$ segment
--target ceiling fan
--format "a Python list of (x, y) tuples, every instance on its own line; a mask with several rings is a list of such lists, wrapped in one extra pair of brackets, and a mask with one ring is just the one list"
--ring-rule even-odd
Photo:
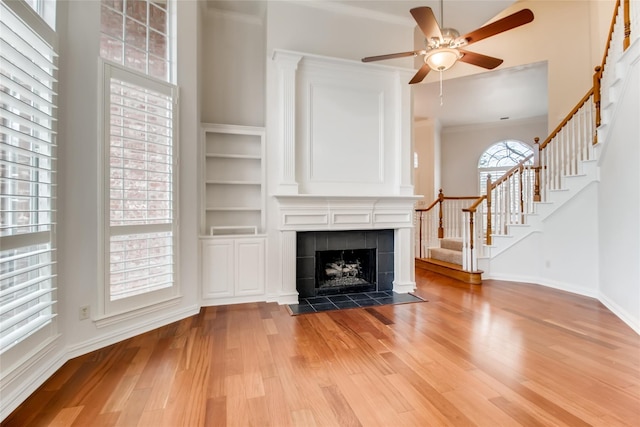
[[(420, 83), (431, 70), (442, 72), (452, 67), (458, 60), (470, 64), (489, 69), (494, 69), (502, 63), (501, 59), (469, 51), (461, 48), (481, 40), (504, 32), (533, 21), (534, 16), (531, 10), (524, 9), (473, 31), (461, 37), (459, 32), (451, 28), (440, 28), (431, 7), (417, 7), (409, 11), (426, 37), (425, 42), (425, 49), (362, 58), (362, 62), (368, 62), (420, 55), (424, 55), (424, 63), (408, 84)], [(441, 2), (441, 24), (442, 22), (442, 0)]]

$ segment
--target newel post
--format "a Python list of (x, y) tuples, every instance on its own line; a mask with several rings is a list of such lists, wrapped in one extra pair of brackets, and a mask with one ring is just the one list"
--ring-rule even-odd
[(487, 216), (486, 233), (486, 244), (491, 246), (492, 242), (492, 188), (491, 175), (487, 175), (486, 188), (486, 193), (487, 213), (486, 218)]
[(444, 238), (443, 216), (443, 208), (444, 196), (442, 188), (441, 190), (440, 188), (438, 196), (439, 210), (439, 219), (438, 234), (438, 238), (440, 239)]
[(541, 202), (540, 187), (540, 172), (541, 168), (540, 163), (540, 159), (541, 151), (539, 143), (540, 138), (535, 136), (534, 141), (534, 145), (538, 148), (533, 152), (535, 153), (534, 164), (534, 187), (533, 202)]
[(593, 145), (597, 144), (597, 129), (601, 123), (601, 89), (602, 67), (600, 66), (596, 66), (594, 71), (595, 71), (593, 78), (593, 92), (595, 108), (595, 126), (596, 130), (594, 133), (593, 141)]
[[(473, 260), (474, 238), (474, 218), (476, 210), (474, 209), (469, 211), (469, 243), (470, 255), (470, 259)], [(471, 270), (473, 271), (475, 270), (475, 266), (473, 266), (473, 261)]]

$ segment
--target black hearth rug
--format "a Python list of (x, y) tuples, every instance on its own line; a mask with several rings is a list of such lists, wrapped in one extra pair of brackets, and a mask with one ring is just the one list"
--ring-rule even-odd
[(300, 298), (298, 304), (291, 304), (286, 306), (291, 315), (296, 315), (314, 313), (335, 310), (368, 307), (375, 307), (385, 305), (401, 304), (417, 302), (424, 302), (427, 301), (411, 293), (399, 294), (392, 291), (380, 291), (376, 292), (370, 292), (354, 293), (308, 298)]

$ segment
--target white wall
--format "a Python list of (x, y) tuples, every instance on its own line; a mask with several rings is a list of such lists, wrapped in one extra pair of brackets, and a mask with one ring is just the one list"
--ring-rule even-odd
[(619, 89), (620, 97), (616, 104), (612, 123), (607, 127), (607, 138), (601, 141), (604, 146), (600, 160), (600, 199), (598, 204), (599, 228), (600, 299), (619, 316), (640, 333), (640, 146), (640, 56), (640, 44), (637, 40), (625, 54), (625, 62), (633, 64), (626, 71), (625, 85)]
[(418, 158), (418, 168), (414, 169), (414, 180), (415, 194), (424, 196), (421, 202), (429, 204), (435, 199), (438, 190), (435, 186), (434, 172), (437, 164), (439, 164), (439, 159), (436, 159), (436, 136), (439, 140), (439, 136), (436, 132), (436, 122), (432, 119), (423, 119), (414, 123), (414, 150), (417, 154)]
[[(406, 51), (408, 46), (412, 46), (414, 26), (407, 20), (387, 19), (381, 15), (368, 14), (361, 9), (356, 13), (347, 8), (327, 2), (323, 7), (316, 7), (310, 2), (269, 1), (267, 7), (267, 54), (271, 53), (273, 49), (281, 49), (347, 59), (359, 60), (364, 57), (389, 52), (397, 52)], [(385, 61), (386, 65), (403, 65), (410, 66), (410, 62), (406, 60)], [(335, 7), (332, 11), (331, 6)]]
[(598, 212), (593, 206), (598, 197), (598, 187), (596, 182), (592, 182), (578, 194), (542, 221), (539, 230), (527, 236), (510, 248), (490, 260), (490, 267), (484, 278), (536, 283), (570, 292), (592, 297), (598, 297)]
[(533, 147), (535, 137), (539, 137), (543, 140), (547, 127), (546, 116), (534, 119), (518, 120), (498, 122), (493, 124), (486, 124), (443, 128), (441, 136), (442, 140), (441, 149), (441, 162), (443, 166), (441, 172), (442, 179), (441, 183), (445, 196), (473, 196), (479, 193), (477, 168), (479, 159), (482, 154), (487, 148), (496, 143), (508, 139), (514, 139), (525, 143)]
[(209, 8), (203, 18), (202, 41), (203, 46), (201, 59), (203, 68), (202, 89), (202, 121), (210, 123), (233, 124), (251, 126), (265, 126), (265, 29), (262, 19), (257, 16), (228, 12)]
[(100, 168), (98, 91), (99, 85), (98, 71), (100, 12), (100, 2), (68, 2), (68, 19), (61, 45), (60, 90), (61, 113), (59, 202), (64, 212), (59, 221), (60, 251), (58, 263), (60, 271), (58, 282), (60, 298), (61, 331), (70, 354), (77, 355), (166, 323), (168, 319), (177, 319), (193, 312), (198, 303), (197, 292), (197, 169), (185, 165), (197, 164), (197, 150), (199, 115), (198, 98), (198, 21), (199, 6), (197, 2), (179, 2), (177, 11), (178, 33), (178, 83), (180, 87), (180, 132), (178, 141), (182, 167), (178, 170), (180, 235), (179, 246), (179, 283), (183, 297), (177, 306), (160, 312), (132, 317), (132, 319), (100, 328), (91, 320), (79, 321), (77, 314), (80, 306), (90, 305), (93, 316), (98, 314), (98, 284), (101, 279), (100, 263), (102, 247), (99, 234), (102, 204), (97, 172)]

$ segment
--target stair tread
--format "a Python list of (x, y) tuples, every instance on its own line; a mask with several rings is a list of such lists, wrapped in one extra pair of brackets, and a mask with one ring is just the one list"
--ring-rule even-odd
[(458, 238), (443, 238), (440, 242), (440, 247), (441, 249), (445, 249), (457, 251), (462, 251), (463, 244), (463, 240)]
[(461, 251), (444, 248), (431, 248), (431, 251), (434, 252), (453, 253), (461, 253)]
[(440, 260), (456, 264), (462, 264), (462, 252), (460, 251), (442, 248), (431, 248), (431, 258)]

